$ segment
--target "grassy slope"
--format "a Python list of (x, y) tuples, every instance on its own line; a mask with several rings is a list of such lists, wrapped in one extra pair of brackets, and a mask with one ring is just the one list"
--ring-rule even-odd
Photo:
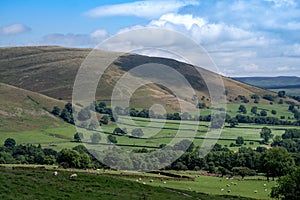
[(81, 199), (103, 199), (101, 200), (110, 199), (108, 200), (117, 199), (198, 199), (208, 200), (212, 199), (216, 200), (231, 199), (246, 199), (248, 198), (227, 197), (208, 195), (187, 191), (182, 191), (146, 185), (127, 180), (109, 177), (86, 174), (80, 173), (76, 179), (70, 180), (69, 177), (72, 172), (62, 172), (61, 170), (56, 178), (51, 171), (44, 171), (32, 169), (21, 169), (15, 170), (4, 168), (2, 168), (0, 175), (0, 198), (4, 200), (9, 199)]
[(0, 132), (2, 133), (6, 132), (32, 130), (36, 130), (45, 128), (56, 127), (64, 126), (64, 122), (58, 118), (55, 117), (48, 112), (52, 110), (54, 104), (61, 107), (66, 103), (34, 92), (32, 92), (12, 86), (0, 83)]

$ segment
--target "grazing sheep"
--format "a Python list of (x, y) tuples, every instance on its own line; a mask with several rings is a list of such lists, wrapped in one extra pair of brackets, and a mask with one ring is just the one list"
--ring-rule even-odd
[(162, 182), (165, 184), (166, 184), (166, 181)]
[(264, 188), (265, 187), (268, 185), (264, 184)]
[(154, 182), (152, 181), (154, 180), (150, 179), (150, 183)]
[(56, 171), (54, 171), (54, 176), (57, 176), (58, 174), (58, 172)]
[(221, 192), (225, 191), (224, 190), (224, 188), (221, 188)]
[(147, 185), (145, 184), (147, 183), (143, 182), (144, 185)]
[(143, 179), (139, 178), (139, 182), (140, 181)]
[(77, 174), (75, 173), (71, 175), (70, 178), (70, 179), (75, 178), (77, 178)]
[(267, 192), (268, 191), (267, 188), (263, 191)]
[(230, 184), (225, 185), (228, 187), (230, 187)]
[(136, 182), (139, 182), (138, 178), (137, 180), (136, 178)]
[(254, 193), (257, 193), (259, 191), (255, 190), (254, 189)]
[(228, 193), (232, 192), (230, 191), (232, 190), (227, 190)]

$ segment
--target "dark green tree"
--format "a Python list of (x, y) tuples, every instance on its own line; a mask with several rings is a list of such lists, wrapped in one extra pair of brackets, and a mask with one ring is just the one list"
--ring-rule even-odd
[(269, 140), (274, 137), (273, 136), (271, 129), (270, 129), (267, 127), (263, 127), (260, 133), (260, 137), (263, 138), (263, 142), (266, 144), (268, 144)]
[(267, 111), (263, 110), (260, 112), (260, 115), (264, 117), (267, 116)]
[(292, 173), (278, 179), (277, 184), (276, 186), (272, 188), (271, 194), (271, 198), (273, 198), (285, 200), (296, 200), (300, 199), (300, 169), (299, 167), (294, 170), (293, 171)]
[(60, 108), (56, 106), (54, 106), (52, 111), (51, 112), (53, 115), (58, 116), (60, 115)]
[(257, 112), (257, 109), (259, 109), (255, 106), (251, 108), (251, 113), (255, 114), (256, 116)]
[(7, 147), (11, 148), (15, 147), (16, 143), (16, 141), (12, 138), (7, 138), (4, 143), (4, 146)]
[(116, 144), (117, 142), (117, 140), (115, 136), (111, 135), (110, 134), (107, 138), (107, 140), (108, 142)]
[(238, 145), (243, 145), (244, 143), (244, 138), (240, 136), (238, 138), (237, 136), (236, 143)]
[(77, 142), (82, 142), (80, 141), (84, 138), (83, 133), (79, 132), (78, 132), (74, 134), (74, 140)]
[(242, 114), (247, 114), (247, 110), (245, 106), (244, 105), (240, 105), (239, 108), (239, 112), (244, 113)]
[(261, 171), (264, 172), (267, 178), (274, 177), (272, 178), (283, 176), (287, 174), (292, 170), (295, 165), (295, 164), (294, 160), (292, 156), (285, 148), (281, 147), (274, 147), (264, 152), (263, 152), (260, 160), (261, 162)]
[(286, 92), (284, 91), (279, 91), (278, 93), (278, 97), (283, 98), (287, 97), (286, 96)]

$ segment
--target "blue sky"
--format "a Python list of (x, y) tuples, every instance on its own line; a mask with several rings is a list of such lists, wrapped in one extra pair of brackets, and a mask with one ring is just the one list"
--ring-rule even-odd
[(250, 1), (234, 0), (207, 0), (203, 1), (193, 0), (153, 0), (137, 1), (121, 0), (115, 1), (101, 0), (67, 0), (63, 1), (59, 0), (44, 1), (36, 0), (0, 0), (0, 46), (56, 45), (76, 47), (93, 47), (105, 39), (124, 30), (129, 30), (138, 27), (158, 27), (178, 31), (193, 39), (207, 50), (219, 68), (220, 72), (228, 76), (266, 76), (289, 75), (300, 76), (300, 2), (295, 0), (254, 0)]

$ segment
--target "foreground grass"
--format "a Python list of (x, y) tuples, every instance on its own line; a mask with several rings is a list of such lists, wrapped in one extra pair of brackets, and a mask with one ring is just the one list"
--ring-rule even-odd
[(113, 199), (184, 199), (222, 200), (229, 199), (248, 199), (246, 198), (202, 194), (190, 191), (184, 191), (146, 185), (128, 180), (92, 174), (83, 173), (79, 173), (77, 179), (69, 179), (71, 172), (65, 171), (59, 171), (58, 177), (53, 175), (53, 171), (39, 170), (30, 168), (24, 169), (11, 169), (2, 167), (0, 175), (0, 199), (6, 200), (7, 199), (89, 199), (102, 199), (100, 200)]

